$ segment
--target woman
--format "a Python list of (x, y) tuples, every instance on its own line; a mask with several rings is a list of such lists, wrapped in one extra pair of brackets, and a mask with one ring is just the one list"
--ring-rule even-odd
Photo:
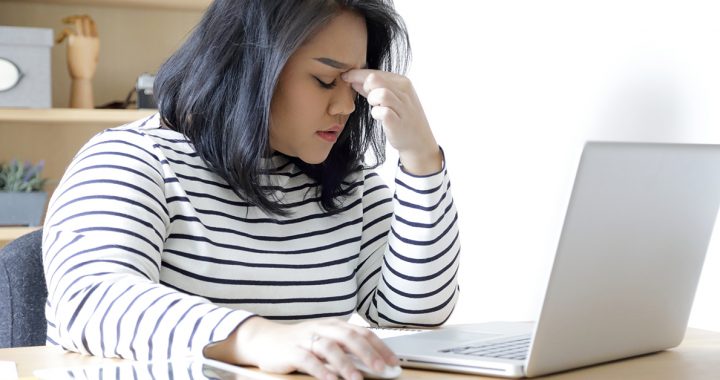
[[(253, 365), (272, 372), (302, 371), (318, 378), (358, 378), (350, 353), (375, 370), (398, 362), (392, 353), (371, 331), (345, 322), (355, 310), (372, 326), (438, 326), (449, 318), (457, 298), (458, 239), (457, 219), (441, 154), (410, 81), (392, 72), (394, 55), (407, 46), (407, 34), (393, 7), (382, 0), (358, 1), (215, 0), (184, 45), (160, 68), (155, 89), (161, 115), (105, 131), (91, 140), (74, 158), (53, 197), (45, 224), (44, 261), (49, 293), (47, 308), (48, 341), (69, 350), (111, 357), (150, 359), (197, 353), (226, 362)], [(384, 131), (400, 158), (394, 197), (363, 158), (369, 148), (383, 161)]]

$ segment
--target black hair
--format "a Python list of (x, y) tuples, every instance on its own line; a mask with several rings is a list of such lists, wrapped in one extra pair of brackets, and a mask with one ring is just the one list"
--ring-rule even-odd
[[(367, 68), (404, 73), (411, 49), (403, 20), (395, 12), (391, 0), (215, 0), (183, 45), (161, 66), (155, 79), (154, 90), (163, 124), (185, 135), (194, 146), (200, 157), (247, 202), (271, 213), (286, 215), (280, 203), (261, 184), (261, 176), (268, 172), (262, 164), (272, 153), (269, 143), (270, 105), (281, 71), (292, 54), (321, 27), (344, 9), (365, 17), (367, 29)], [(385, 135), (370, 114), (370, 107), (365, 99), (357, 96), (355, 110), (350, 116), (343, 131), (324, 162), (319, 164), (307, 164), (298, 159), (292, 159), (306, 174), (317, 182), (321, 205), (327, 211), (336, 210), (344, 196), (351, 192), (351, 186), (343, 181), (352, 173), (366, 166), (364, 156), (371, 149), (377, 166), (385, 160)]]

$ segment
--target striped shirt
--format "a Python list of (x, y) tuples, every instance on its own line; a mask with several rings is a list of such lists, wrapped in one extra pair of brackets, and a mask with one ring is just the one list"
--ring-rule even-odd
[(359, 171), (345, 180), (354, 191), (344, 199), (338, 214), (324, 212), (318, 201), (317, 184), (281, 154), (267, 160), (267, 183), (274, 195), (291, 213), (287, 216), (270, 215), (244, 201), (202, 160), (183, 134), (161, 127), (158, 115), (103, 132), (91, 139), (73, 159), (51, 200), (44, 228), (43, 251), (45, 272), (49, 294), (46, 306), (49, 343), (69, 350), (101, 356), (145, 360), (200, 353), (207, 344), (227, 338), (239, 324), (254, 314), (273, 320), (293, 322), (322, 317), (349, 318), (355, 311), (373, 326), (438, 326), (449, 318), (458, 297), (457, 277), (459, 248), (457, 218), (446, 170), (427, 176), (413, 176), (398, 168), (394, 195), (373, 170)]

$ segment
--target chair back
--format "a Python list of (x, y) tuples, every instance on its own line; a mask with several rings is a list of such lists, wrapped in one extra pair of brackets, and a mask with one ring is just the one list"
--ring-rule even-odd
[(37, 230), (16, 239), (0, 250), (0, 348), (45, 345), (47, 329), (44, 306), (47, 298), (47, 291), (42, 262), (42, 230)]

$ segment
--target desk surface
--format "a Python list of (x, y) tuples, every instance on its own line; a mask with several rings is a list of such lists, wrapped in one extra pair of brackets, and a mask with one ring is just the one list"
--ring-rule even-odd
[[(682, 344), (674, 349), (641, 357), (604, 364), (545, 377), (541, 379), (571, 380), (576, 379), (591, 380), (625, 378), (637, 380), (647, 379), (658, 380), (670, 380), (718, 378), (720, 371), (720, 333), (693, 329), (689, 329)], [(41, 346), (9, 349), (0, 349), (0, 359), (17, 362), (19, 377), (24, 378), (31, 377), (34, 370), (38, 369), (97, 364), (114, 360), (67, 353), (58, 348)], [(492, 379), (484, 377), (428, 371), (405, 369), (400, 379), (447, 379), (451, 380)], [(308, 379), (307, 375), (294, 375), (292, 376), (277, 376), (278, 379)]]

